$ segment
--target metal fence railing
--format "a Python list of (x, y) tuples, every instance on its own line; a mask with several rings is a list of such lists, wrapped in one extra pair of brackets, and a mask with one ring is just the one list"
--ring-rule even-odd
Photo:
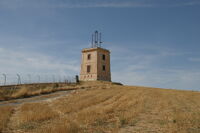
[(0, 86), (13, 85), (27, 84), (40, 83), (76, 83), (77, 81), (76, 77), (74, 76), (58, 75), (41, 74), (8, 74), (2, 73), (4, 74), (0, 74)]

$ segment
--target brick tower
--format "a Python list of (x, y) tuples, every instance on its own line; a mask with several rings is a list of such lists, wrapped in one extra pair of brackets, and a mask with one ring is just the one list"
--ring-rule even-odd
[(107, 81), (111, 81), (110, 63), (110, 51), (101, 47), (102, 42), (101, 41), (101, 33), (98, 33), (98, 31), (94, 31), (96, 32), (92, 35), (92, 47), (90, 48), (86, 48), (82, 50), (82, 59), (80, 76), (80, 80), (83, 81), (93, 81), (100, 80)]

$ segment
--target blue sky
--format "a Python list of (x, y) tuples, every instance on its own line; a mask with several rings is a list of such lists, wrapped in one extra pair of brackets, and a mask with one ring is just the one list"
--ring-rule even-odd
[(91, 35), (96, 29), (103, 33), (103, 47), (111, 50), (111, 58), (112, 80), (126, 84), (131, 85), (151, 86), (155, 87), (183, 89), (200, 90), (200, 10), (200, 0), (0, 0), (0, 73), (15, 74), (13, 73), (28, 74), (57, 74), (72, 75), (79, 74), (80, 68), (81, 49), (90, 47)]

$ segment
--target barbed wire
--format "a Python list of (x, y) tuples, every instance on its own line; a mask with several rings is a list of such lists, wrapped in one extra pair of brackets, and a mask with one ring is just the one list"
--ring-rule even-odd
[(60, 75), (52, 74), (53, 75), (47, 74), (7, 74), (4, 73), (0, 74), (0, 86), (11, 85), (29, 84), (38, 83), (75, 83), (77, 81), (75, 76)]

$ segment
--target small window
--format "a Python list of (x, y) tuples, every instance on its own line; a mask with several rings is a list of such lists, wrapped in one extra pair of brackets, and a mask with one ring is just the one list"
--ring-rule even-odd
[(104, 71), (106, 71), (106, 68), (104, 64), (102, 67), (103, 72)]
[(87, 59), (90, 60), (91, 58), (91, 54), (88, 54)]
[(105, 60), (106, 57), (104, 53), (102, 56), (102, 60)]
[(91, 66), (89, 65), (87, 65), (87, 73), (90, 73), (91, 69)]

